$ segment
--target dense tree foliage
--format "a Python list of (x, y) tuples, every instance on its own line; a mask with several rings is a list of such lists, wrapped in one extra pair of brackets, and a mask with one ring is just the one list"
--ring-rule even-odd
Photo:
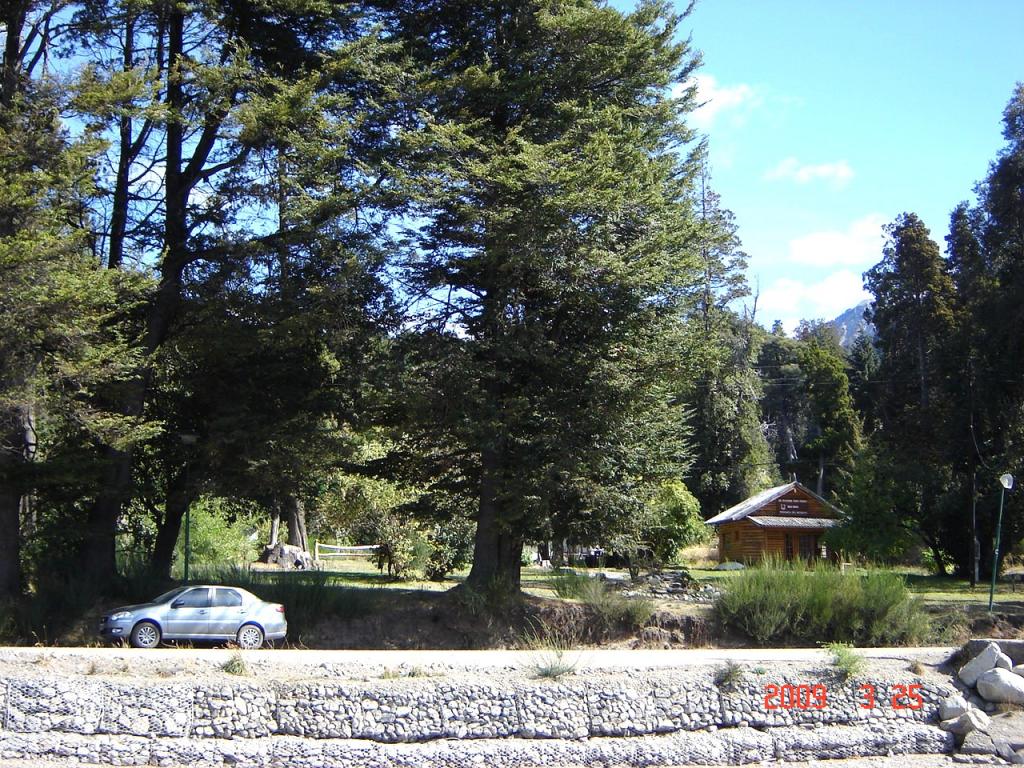
[(746, 260), (731, 212), (722, 207), (719, 196), (711, 189), (707, 165), (703, 165), (694, 202), (695, 228), (691, 245), (698, 256), (698, 272), (684, 303), (679, 353), (683, 367), (677, 393), (689, 410), (695, 461), (686, 478), (705, 511), (717, 512), (771, 485), (776, 478), (762, 424), (759, 402), (763, 395), (761, 382), (753, 366), (759, 334), (749, 313), (738, 314), (738, 302), (750, 295), (745, 276)]
[[(467, 564), (472, 589), (517, 590), (524, 543), (599, 543), (669, 561), (679, 546), (701, 539), (703, 519), (783, 479), (797, 478), (842, 504), (854, 523), (835, 537), (841, 547), (883, 559), (900, 557), (913, 541), (928, 548), (938, 568), (970, 569), (972, 524), (982, 544), (982, 570), (991, 569), (997, 476), (1024, 463), (1024, 270), (1024, 87), (1018, 86), (1004, 114), (1005, 146), (977, 188), (977, 202), (952, 211), (946, 256), (912, 212), (891, 223), (880, 262), (865, 275), (874, 329), (843, 350), (827, 323), (806, 320), (790, 335), (758, 326), (737, 224), (712, 187), (705, 145), (685, 121), (697, 98), (691, 77), (699, 62), (670, 3), (650, 0), (625, 13), (597, 0), (364, 0), (347, 4), (290, 0), (172, 3), (153, 0), (16, 0), (3, 5), (0, 121), (0, 599), (15, 598), (64, 578), (110, 588), (127, 558), (144, 561), (160, 577), (171, 573), (186, 511), (197, 504), (207, 544), (229, 527), (238, 552), (247, 529), (306, 548), (313, 536), (384, 545), (381, 564), (397, 576), (417, 567), (436, 579)], [(1012, 542), (1024, 536), (1024, 507), (1010, 495), (1005, 530)]]
[(409, 290), (415, 293), (419, 334), (410, 347), (407, 366), (420, 397), (409, 406), (401, 446), (416, 452), (412, 459), (428, 489), (467, 494), (476, 499), (476, 534), (469, 584), (477, 589), (496, 582), (517, 590), (522, 547), (526, 538), (594, 537), (640, 511), (662, 480), (680, 475), (688, 456), (682, 445), (683, 417), (668, 388), (680, 296), (693, 280), (694, 258), (686, 243), (692, 228), (690, 173), (683, 153), (691, 136), (681, 119), (692, 98), (671, 99), (669, 87), (686, 79), (695, 62), (686, 45), (675, 40), (678, 21), (663, 4), (645, 4), (628, 16), (593, 2), (474, 2), (413, 2), (401, 8), (413, 55), (423, 74), (427, 110), (416, 142), (415, 201), (408, 229), (411, 249), (403, 268)]
[[(866, 286), (876, 297), (870, 314), (877, 331), (876, 350), (861, 339), (851, 356), (854, 398), (868, 427), (870, 446), (860, 457), (854, 476), (843, 494), (853, 519), (851, 529), (882, 531), (901, 529), (928, 548), (939, 572), (953, 565), (959, 574), (974, 577), (974, 539), (980, 551), (980, 573), (1002, 565), (992, 563), (992, 547), (999, 496), (998, 476), (1004, 472), (1020, 473), (1024, 380), (1018, 368), (1022, 330), (1020, 266), (1024, 261), (1024, 86), (1018, 85), (1004, 113), (1004, 136), (1008, 142), (977, 189), (978, 206), (962, 203), (952, 211), (945, 258), (915, 214), (905, 214), (892, 223), (882, 261), (865, 275)], [(1013, 493), (1008, 498), (1004, 536), (1018, 544), (1024, 532), (1021, 506)], [(872, 554), (895, 554), (891, 545), (902, 538), (893, 534), (887, 547), (878, 540), (861, 548)]]

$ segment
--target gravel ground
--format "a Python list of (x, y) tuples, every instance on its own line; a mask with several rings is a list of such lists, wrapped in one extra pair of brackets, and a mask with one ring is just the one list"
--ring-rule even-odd
[[(989, 765), (989, 761), (974, 763), (959, 762), (948, 756), (940, 755), (899, 755), (891, 757), (871, 757), (848, 759), (782, 763), (773, 761), (758, 764), (762, 766), (781, 766), (785, 768), (951, 768), (963, 765)], [(0, 761), (0, 768), (87, 768), (88, 764), (73, 762), (51, 761)], [(707, 768), (705, 767), (680, 765), (672, 768)], [(552, 768), (585, 768), (577, 766), (552, 766)], [(351, 768), (360, 768), (354, 764)], [(100, 768), (110, 768), (108, 765)]]
[[(262, 650), (244, 652), (243, 656), (253, 676), (262, 680), (291, 680), (334, 678), (377, 678), (396, 674), (455, 675), (462, 673), (505, 676), (526, 674), (545, 653), (534, 651), (366, 651)], [(46, 674), (67, 674), (124, 678), (159, 678), (200, 677), (206, 679), (229, 678), (220, 667), (239, 653), (225, 648), (166, 648), (144, 651), (127, 648), (0, 648), (0, 676), (19, 676), (28, 666)], [(794, 663), (830, 666), (829, 654), (820, 648), (800, 649), (575, 650), (565, 653), (577, 674), (601, 671), (614, 673), (708, 665), (717, 666), (727, 661), (769, 667)], [(935, 669), (955, 650), (947, 647), (885, 648), (858, 649), (857, 653), (870, 661), (873, 670), (895, 673), (904, 672), (912, 661), (918, 661), (927, 667), (927, 677), (936, 681), (949, 678)]]

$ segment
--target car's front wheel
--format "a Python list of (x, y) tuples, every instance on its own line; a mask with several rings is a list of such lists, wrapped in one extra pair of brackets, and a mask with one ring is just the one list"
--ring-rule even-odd
[(257, 649), (263, 646), (264, 640), (264, 634), (261, 628), (253, 624), (244, 624), (238, 631), (236, 637), (238, 646), (243, 649)]
[(135, 625), (130, 635), (131, 645), (136, 648), (154, 648), (158, 646), (161, 640), (161, 630), (155, 623), (148, 621), (144, 621)]

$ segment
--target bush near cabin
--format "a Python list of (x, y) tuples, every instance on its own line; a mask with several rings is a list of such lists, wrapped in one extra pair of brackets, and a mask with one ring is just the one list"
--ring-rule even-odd
[(831, 565), (820, 563), (810, 567), (801, 562), (771, 561), (736, 574), (716, 604), (716, 614), (724, 628), (738, 632), (764, 645), (812, 645), (829, 642), (844, 642), (860, 646), (908, 645), (922, 641), (929, 632), (929, 621), (919, 601), (912, 597), (901, 575), (882, 570), (871, 570), (866, 573), (844, 572)]

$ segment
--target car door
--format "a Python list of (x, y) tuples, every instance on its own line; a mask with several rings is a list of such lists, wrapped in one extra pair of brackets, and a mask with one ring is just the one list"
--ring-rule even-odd
[(214, 589), (211, 617), (212, 633), (225, 638), (234, 638), (245, 617), (245, 609), (242, 596), (237, 590), (219, 587)]
[(210, 589), (206, 587), (197, 587), (185, 592), (173, 601), (167, 613), (166, 627), (164, 633), (165, 637), (182, 638), (207, 636), (211, 634), (210, 619), (211, 602), (210, 595)]

